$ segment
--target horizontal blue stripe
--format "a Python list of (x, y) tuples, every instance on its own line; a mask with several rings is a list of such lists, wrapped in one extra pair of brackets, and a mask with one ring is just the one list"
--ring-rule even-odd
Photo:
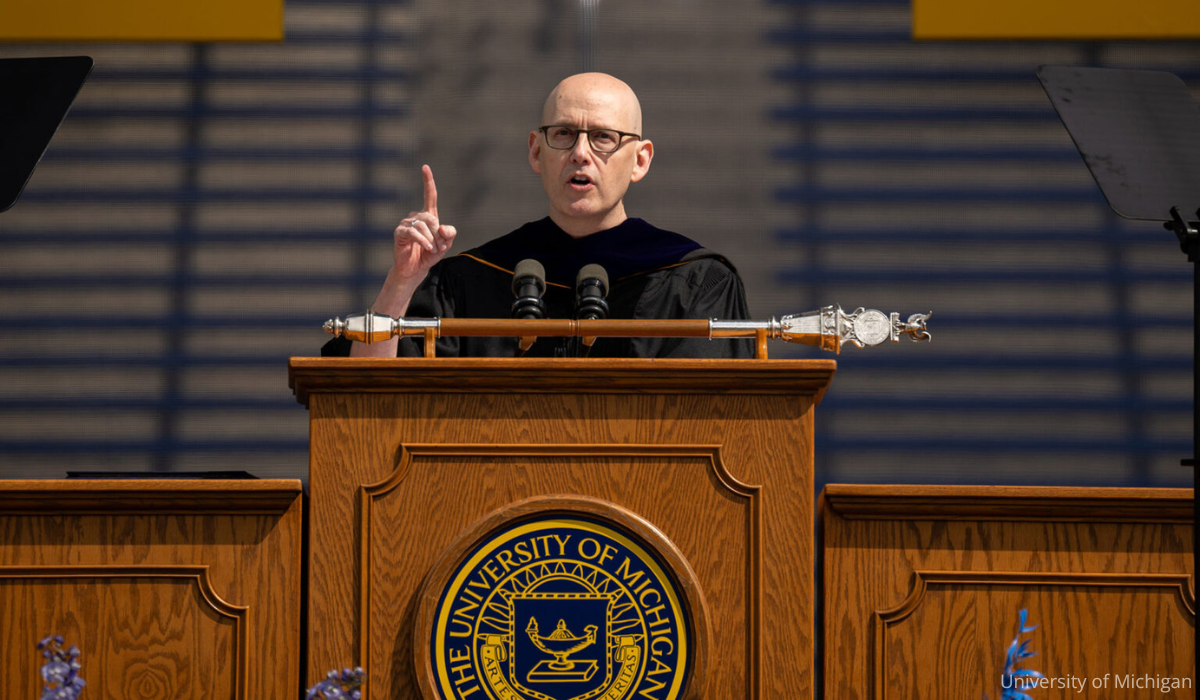
[(303, 439), (281, 439), (271, 440), (257, 439), (235, 440), (170, 440), (166, 441), (122, 440), (105, 441), (95, 440), (66, 440), (58, 438), (49, 441), (43, 440), (19, 441), (15, 440), (0, 440), (0, 453), (15, 454), (69, 454), (88, 453), (92, 455), (117, 454), (130, 452), (159, 454), (180, 452), (195, 453), (252, 452), (290, 452), (307, 453), (308, 443)]
[(914, 437), (910, 439), (866, 436), (859, 438), (832, 437), (819, 431), (816, 437), (817, 454), (828, 454), (832, 451), (906, 452), (916, 455), (928, 452), (994, 453), (1083, 452), (1133, 454), (1178, 454), (1181, 458), (1192, 453), (1192, 443), (1185, 439), (1134, 439), (1088, 438), (1071, 439), (1061, 438), (1034, 438), (1026, 436), (1016, 436), (1010, 439), (985, 437), (969, 438)]
[(1103, 414), (1140, 414), (1149, 419), (1172, 414), (1190, 414), (1193, 409), (1192, 400), (1180, 398), (1147, 398), (1136, 396), (1104, 397), (1080, 396), (1002, 397), (998, 396), (976, 397), (950, 396), (856, 396), (836, 392), (836, 377), (834, 389), (827, 394), (818, 408), (818, 415), (834, 411), (865, 411), (889, 413), (907, 413), (916, 412), (947, 413), (997, 414), (997, 421), (1002, 423), (1005, 414), (1030, 412), (1063, 414), (1072, 413)]
[[(1166, 328), (1192, 329), (1193, 321), (1190, 309), (1174, 309), (1175, 315), (1155, 314), (1138, 314), (1131, 311), (1121, 314), (1116, 312), (1105, 314), (1092, 313), (1073, 315), (1032, 311), (1024, 314), (1008, 312), (991, 314), (935, 313), (928, 323), (948, 328), (983, 328), (1000, 330), (1021, 329), (1101, 329), (1108, 328), (1116, 332), (1137, 329)], [(907, 314), (902, 314), (902, 318), (907, 318)]]
[[(217, 231), (199, 231), (177, 228), (167, 228), (155, 230), (131, 230), (102, 228), (70, 231), (51, 229), (44, 231), (29, 229), (6, 228), (0, 231), (0, 245), (8, 247), (23, 245), (43, 246), (49, 244), (96, 245), (128, 243), (149, 244), (180, 244), (181, 236), (188, 245), (197, 247), (209, 244), (256, 244), (266, 242), (310, 243), (372, 241), (390, 241), (391, 229), (368, 228), (267, 231), (256, 229), (224, 229)], [(419, 198), (421, 192), (414, 190), (410, 196)]]
[[(1094, 372), (1191, 372), (1194, 357), (1190, 354), (1144, 356), (1103, 355), (1064, 351), (1053, 355), (1023, 355), (977, 354), (955, 355), (908, 353), (902, 355), (890, 354), (887, 347), (861, 349), (846, 345), (838, 357), (840, 372), (870, 371), (939, 372), (956, 370), (1005, 371), (1031, 372), (1052, 371), (1059, 373)], [(997, 343), (1013, 344), (1020, 341), (998, 338)]]
[(947, 82), (951, 81), (993, 84), (997, 82), (1019, 83), (1037, 81), (1035, 69), (985, 66), (944, 68), (936, 67), (888, 66), (884, 65), (867, 67), (831, 67), (797, 64), (777, 68), (771, 71), (771, 77), (782, 82), (802, 82), (833, 81), (844, 82), (877, 81)]
[(959, 268), (951, 269), (908, 266), (900, 269), (819, 269), (807, 268), (783, 270), (776, 274), (776, 281), (782, 284), (854, 285), (858, 286), (903, 283), (907, 285), (918, 283), (923, 285), (934, 284), (1035, 283), (1061, 285), (1085, 283), (1102, 284), (1129, 284), (1146, 282), (1167, 283), (1192, 283), (1191, 269), (1145, 272), (1126, 270), (1032, 269), (967, 269)]
[(408, 159), (412, 154), (394, 147), (369, 146), (357, 147), (312, 147), (296, 146), (231, 148), (227, 147), (124, 147), (50, 146), (41, 162), (61, 163), (82, 162), (181, 161), (185, 162), (210, 161), (292, 161), (315, 160), (327, 161), (348, 160), (378, 160), (392, 162)]
[(1078, 151), (1070, 147), (1036, 147), (1016, 146), (1009, 148), (1004, 147), (938, 146), (873, 146), (825, 147), (794, 144), (774, 148), (771, 153), (774, 158), (784, 161), (907, 161), (1007, 161), (1076, 162), (1083, 163)]
[(204, 103), (181, 107), (162, 107), (153, 105), (116, 107), (93, 107), (87, 106), (72, 108), (67, 118), (73, 120), (177, 119), (222, 118), (250, 119), (261, 118), (279, 119), (284, 118), (323, 118), (338, 119), (364, 117), (402, 117), (408, 114), (408, 109), (395, 105), (383, 106), (372, 102), (341, 107), (308, 104), (282, 107), (215, 107)]
[(233, 275), (147, 274), (128, 273), (117, 275), (95, 275), (11, 277), (0, 278), (0, 289), (75, 288), (95, 287), (108, 289), (127, 288), (163, 287), (182, 284), (211, 287), (216, 286), (268, 287), (275, 286), (302, 285), (309, 287), (332, 286), (342, 286), (367, 283), (379, 285), (380, 275), (371, 273), (323, 274), (264, 274), (260, 275), (244, 274)]
[(926, 107), (922, 106), (904, 107), (871, 106), (823, 107), (808, 105), (794, 105), (777, 107), (769, 110), (768, 114), (773, 119), (789, 122), (833, 121), (842, 122), (921, 122), (948, 121), (1011, 122), (1049, 122), (1059, 120), (1048, 101), (1045, 107), (958, 106), (948, 107)]
[[(867, 67), (842, 67), (816, 66), (801, 63), (777, 67), (770, 72), (771, 77), (782, 82), (802, 82), (837, 81), (854, 82), (863, 81), (966, 82), (988, 84), (1003, 82), (1034, 84), (1037, 80), (1036, 69), (1031, 67), (1000, 67), (985, 65), (960, 65), (949, 68), (939, 66), (875, 65)], [(856, 30), (845, 33), (825, 31), (810, 32), (803, 29), (778, 30), (789, 37), (784, 43), (803, 40), (807, 42), (839, 43), (845, 38), (854, 43), (867, 43), (879, 37), (890, 42), (909, 35), (892, 32), (882, 33), (866, 33)], [(1200, 81), (1200, 70), (1174, 69), (1173, 73), (1185, 82)]]
[(44, 203), (94, 202), (115, 203), (175, 203), (198, 202), (382, 202), (396, 201), (398, 191), (367, 188), (315, 188), (309, 185), (295, 187), (223, 189), (204, 189), (194, 192), (173, 187), (158, 189), (141, 188), (119, 189), (70, 189), (32, 188), (22, 196), (22, 201)]
[(380, 67), (369, 64), (351, 68), (288, 67), (225, 68), (206, 67), (193, 64), (190, 68), (151, 68), (98, 70), (88, 81), (101, 84), (107, 81), (141, 81), (148, 82), (173, 81), (376, 81), (402, 82), (413, 79), (413, 74), (406, 70)]
[[(6, 356), (0, 357), (0, 368), (44, 368), (51, 367), (74, 368), (86, 367), (103, 368), (174, 368), (231, 367), (281, 367), (286, 365), (289, 353), (282, 352), (271, 355), (187, 355), (177, 356), (169, 354), (132, 356), (128, 355), (105, 355), (101, 354), (81, 355)], [(318, 324), (313, 324), (314, 340), (311, 349), (311, 355), (317, 355), (323, 339), (315, 333), (321, 332)]]
[[(1142, 272), (1127, 270), (999, 269), (930, 269), (909, 267), (904, 269), (792, 269), (779, 271), (776, 276), (778, 283), (792, 285), (831, 284), (860, 286), (919, 281), (923, 284), (942, 283), (1015, 283), (1074, 284), (1085, 283), (1114, 284), (1191, 282), (1191, 270)], [(237, 286), (254, 287), (300, 285), (313, 286), (336, 286), (380, 282), (376, 273), (232, 274), (151, 274), (127, 273), (121, 274), (55, 276), (43, 275), (0, 278), (0, 289), (79, 288), (138, 288), (185, 284), (200, 286)]]
[(777, 201), (825, 204), (851, 202), (882, 203), (927, 202), (1025, 202), (1105, 203), (1099, 188), (1090, 185), (1079, 187), (1034, 187), (976, 186), (972, 187), (918, 186), (898, 188), (873, 187), (869, 186), (851, 187), (796, 186), (775, 189), (774, 195)]
[(58, 315), (44, 315), (33, 317), (0, 317), (0, 325), (11, 330), (29, 331), (36, 330), (60, 330), (66, 328), (74, 330), (112, 330), (116, 331), (170, 329), (175, 330), (186, 329), (207, 330), (230, 329), (312, 329), (320, 332), (324, 319), (314, 315), (303, 316), (284, 314), (256, 315), (252, 316), (203, 317), (183, 316), (156, 316), (138, 317), (97, 315), (85, 317), (77, 317)]
[[(116, 396), (101, 397), (74, 397), (51, 399), (30, 397), (14, 398), (0, 398), (0, 410), (9, 411), (17, 410), (35, 412), (110, 411), (143, 412), (181, 411), (215, 411), (226, 412), (249, 411), (304, 411), (304, 407), (292, 398), (268, 398), (240, 397), (235, 399), (225, 398), (181, 397), (146, 397), (140, 398)], [(279, 393), (286, 395), (286, 386), (281, 385)]]
[(868, 228), (826, 228), (816, 226), (780, 229), (777, 233), (778, 240), (792, 243), (839, 243), (843, 244), (880, 243), (907, 243), (920, 245), (931, 243), (966, 243), (987, 245), (1013, 243), (1074, 243), (1091, 247), (1117, 244), (1131, 246), (1143, 252), (1151, 247), (1178, 250), (1178, 241), (1174, 235), (1155, 222), (1130, 223), (1128, 228), (1102, 224), (1095, 228), (1070, 230), (1066, 229), (1020, 228), (1016, 226), (1001, 229), (971, 228), (966, 227), (947, 230), (908, 227), (904, 222), (882, 221), (879, 226)]

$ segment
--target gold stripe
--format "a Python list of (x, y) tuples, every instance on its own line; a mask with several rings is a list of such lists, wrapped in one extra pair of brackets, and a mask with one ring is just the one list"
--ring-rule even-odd
[[(487, 266), (509, 274), (514, 274), (514, 271), (502, 267), (490, 262), (466, 253), (462, 253), (460, 256), (468, 258)], [(546, 285), (567, 289), (572, 289), (569, 286), (546, 281)]]

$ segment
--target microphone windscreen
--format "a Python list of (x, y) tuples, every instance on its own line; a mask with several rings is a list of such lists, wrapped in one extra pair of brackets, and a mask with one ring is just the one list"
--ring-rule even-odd
[(601, 266), (597, 264), (590, 264), (581, 268), (577, 276), (576, 289), (579, 289), (585, 280), (592, 279), (596, 279), (600, 281), (602, 287), (601, 296), (606, 295), (609, 289), (609, 279), (606, 270)]
[(538, 288), (538, 295), (544, 293), (546, 287), (544, 266), (541, 263), (533, 259), (524, 259), (517, 264), (514, 271), (512, 288), (515, 296), (521, 296), (520, 288), (522, 281), (528, 278), (535, 278)]

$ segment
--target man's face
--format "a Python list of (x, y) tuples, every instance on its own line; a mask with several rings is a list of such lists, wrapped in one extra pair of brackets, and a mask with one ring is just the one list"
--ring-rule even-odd
[[(540, 174), (549, 201), (551, 218), (570, 235), (580, 236), (617, 225), (625, 219), (623, 198), (630, 184), (641, 179), (648, 169), (653, 150), (650, 142), (625, 136), (614, 153), (599, 153), (592, 149), (586, 134), (580, 133), (574, 147), (568, 150), (551, 148), (542, 133), (534, 131), (529, 136), (529, 159), (534, 171)], [(543, 124), (585, 129), (601, 128), (640, 134), (639, 111), (632, 93), (597, 80), (569, 79), (558, 87), (547, 102), (543, 115)]]

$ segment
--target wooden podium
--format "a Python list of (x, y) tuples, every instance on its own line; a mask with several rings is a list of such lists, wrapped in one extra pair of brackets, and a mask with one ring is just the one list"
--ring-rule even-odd
[[(519, 521), (540, 509), (582, 512), (641, 540), (677, 579), (693, 634), (685, 698), (813, 698), (813, 413), (835, 369), (834, 361), (706, 360), (379, 359), (292, 358), (289, 378), (298, 400), (309, 408), (311, 430), (308, 586), (308, 684), (317, 681), (325, 670), (358, 664), (369, 672), (371, 699), (425, 699), (438, 684), (429, 671), (431, 613), (456, 556), (467, 557), (497, 523)], [(485, 698), (466, 671), (458, 671), (453, 697)]]

